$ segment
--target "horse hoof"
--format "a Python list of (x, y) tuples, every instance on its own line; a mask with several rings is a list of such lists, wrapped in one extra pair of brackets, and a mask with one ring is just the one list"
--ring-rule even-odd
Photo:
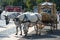
[(26, 34), (25, 36), (27, 36)]
[(17, 35), (16, 33), (15, 35)]

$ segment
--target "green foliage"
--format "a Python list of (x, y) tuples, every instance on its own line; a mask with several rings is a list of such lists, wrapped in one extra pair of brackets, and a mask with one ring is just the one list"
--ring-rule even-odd
[(30, 0), (26, 0), (26, 5), (29, 9), (31, 6), (31, 1)]
[[(46, 1), (44, 0), (2, 0), (2, 3), (1, 0), (0, 1), (0, 5), (5, 4), (3, 2), (7, 3), (9, 5), (17, 6), (21, 6), (26, 9), (26, 8), (30, 10), (34, 9), (33, 8), (33, 6), (35, 6), (42, 2)], [(57, 7), (57, 10), (60, 10), (60, 0), (50, 0), (50, 2), (56, 3)]]
[(57, 10), (60, 10), (60, 0), (50, 0), (51, 2), (56, 3), (56, 6)]
[(42, 2), (44, 1), (42, 0), (36, 0), (37, 4), (41, 3)]

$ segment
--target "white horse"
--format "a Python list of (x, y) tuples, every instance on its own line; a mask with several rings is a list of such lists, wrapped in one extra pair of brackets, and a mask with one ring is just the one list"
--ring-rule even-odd
[[(23, 13), (21, 12), (11, 12), (3, 11), (1, 15), (1, 19), (6, 20), (6, 24), (8, 24), (11, 18), (12, 19), (13, 19), (16, 26), (16, 36), (18, 32), (18, 27), (22, 26), (21, 25), (18, 20), (19, 19), (14, 19), (19, 15)], [(21, 28), (20, 28), (21, 30), (23, 29)], [(22, 32), (21, 33), (22, 35)]]
[[(24, 29), (24, 33), (26, 36), (29, 28), (30, 27), (28, 27), (31, 22), (32, 24), (36, 25), (36, 23), (40, 23), (42, 19), (42, 15), (37, 13), (27, 12), (26, 12), (22, 14), (18, 16), (16, 16), (18, 17), (14, 19), (18, 19), (21, 25), (22, 22), (24, 24), (23, 31)], [(22, 31), (21, 30), (21, 32), (22, 32)]]
[(12, 13), (11, 15), (8, 15), (9, 19), (12, 18), (13, 19), (16, 26), (16, 36), (18, 33), (18, 26), (20, 28), (21, 34), (22, 36), (22, 29), (21, 24), (23, 23), (24, 24), (23, 31), (24, 29), (24, 33), (26, 36), (29, 28), (28, 26), (29, 26), (31, 22), (33, 25), (36, 25), (36, 23), (40, 23), (42, 19), (42, 15), (37, 13), (30, 12), (26, 12), (22, 14), (18, 13), (14, 13), (16, 12)]
[(20, 20), (18, 18), (14, 18), (13, 20), (15, 25), (16, 25), (16, 34), (15, 35), (19, 34), (18, 33), (18, 28), (20, 28), (21, 34), (19, 35), (22, 35), (22, 28)]

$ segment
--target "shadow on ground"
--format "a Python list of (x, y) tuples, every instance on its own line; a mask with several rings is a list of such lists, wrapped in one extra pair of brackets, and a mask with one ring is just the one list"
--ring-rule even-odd
[(60, 30), (54, 30), (53, 32), (49, 31), (47, 31), (47, 33), (43, 35), (39, 35), (33, 34), (28, 34), (27, 36), (23, 36), (22, 38), (29, 39), (38, 39), (49, 38), (57, 38), (57, 36), (60, 36)]
[(47, 34), (53, 35), (60, 36), (60, 30), (54, 30), (53, 32), (51, 31), (47, 31)]

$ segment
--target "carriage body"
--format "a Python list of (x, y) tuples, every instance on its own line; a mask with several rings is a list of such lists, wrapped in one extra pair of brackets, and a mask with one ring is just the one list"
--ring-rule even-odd
[(57, 21), (58, 23), (57, 18), (57, 16), (56, 12), (57, 14), (56, 5), (55, 3), (47, 2), (42, 2), (44, 3), (40, 3), (38, 6), (38, 13), (41, 13), (42, 15), (42, 22), (46, 24), (47, 22), (47, 24), (51, 23), (52, 25), (55, 24), (56, 24), (55, 27), (56, 25), (56, 30), (57, 28)]
[(56, 13), (57, 9), (56, 11), (56, 4), (49, 2), (42, 2), (44, 3), (40, 3), (38, 6), (38, 13), (43, 13), (43, 15), (42, 20), (45, 21), (49, 21), (49, 19), (50, 21), (49, 16), (53, 16), (51, 17), (56, 16), (57, 11)]

